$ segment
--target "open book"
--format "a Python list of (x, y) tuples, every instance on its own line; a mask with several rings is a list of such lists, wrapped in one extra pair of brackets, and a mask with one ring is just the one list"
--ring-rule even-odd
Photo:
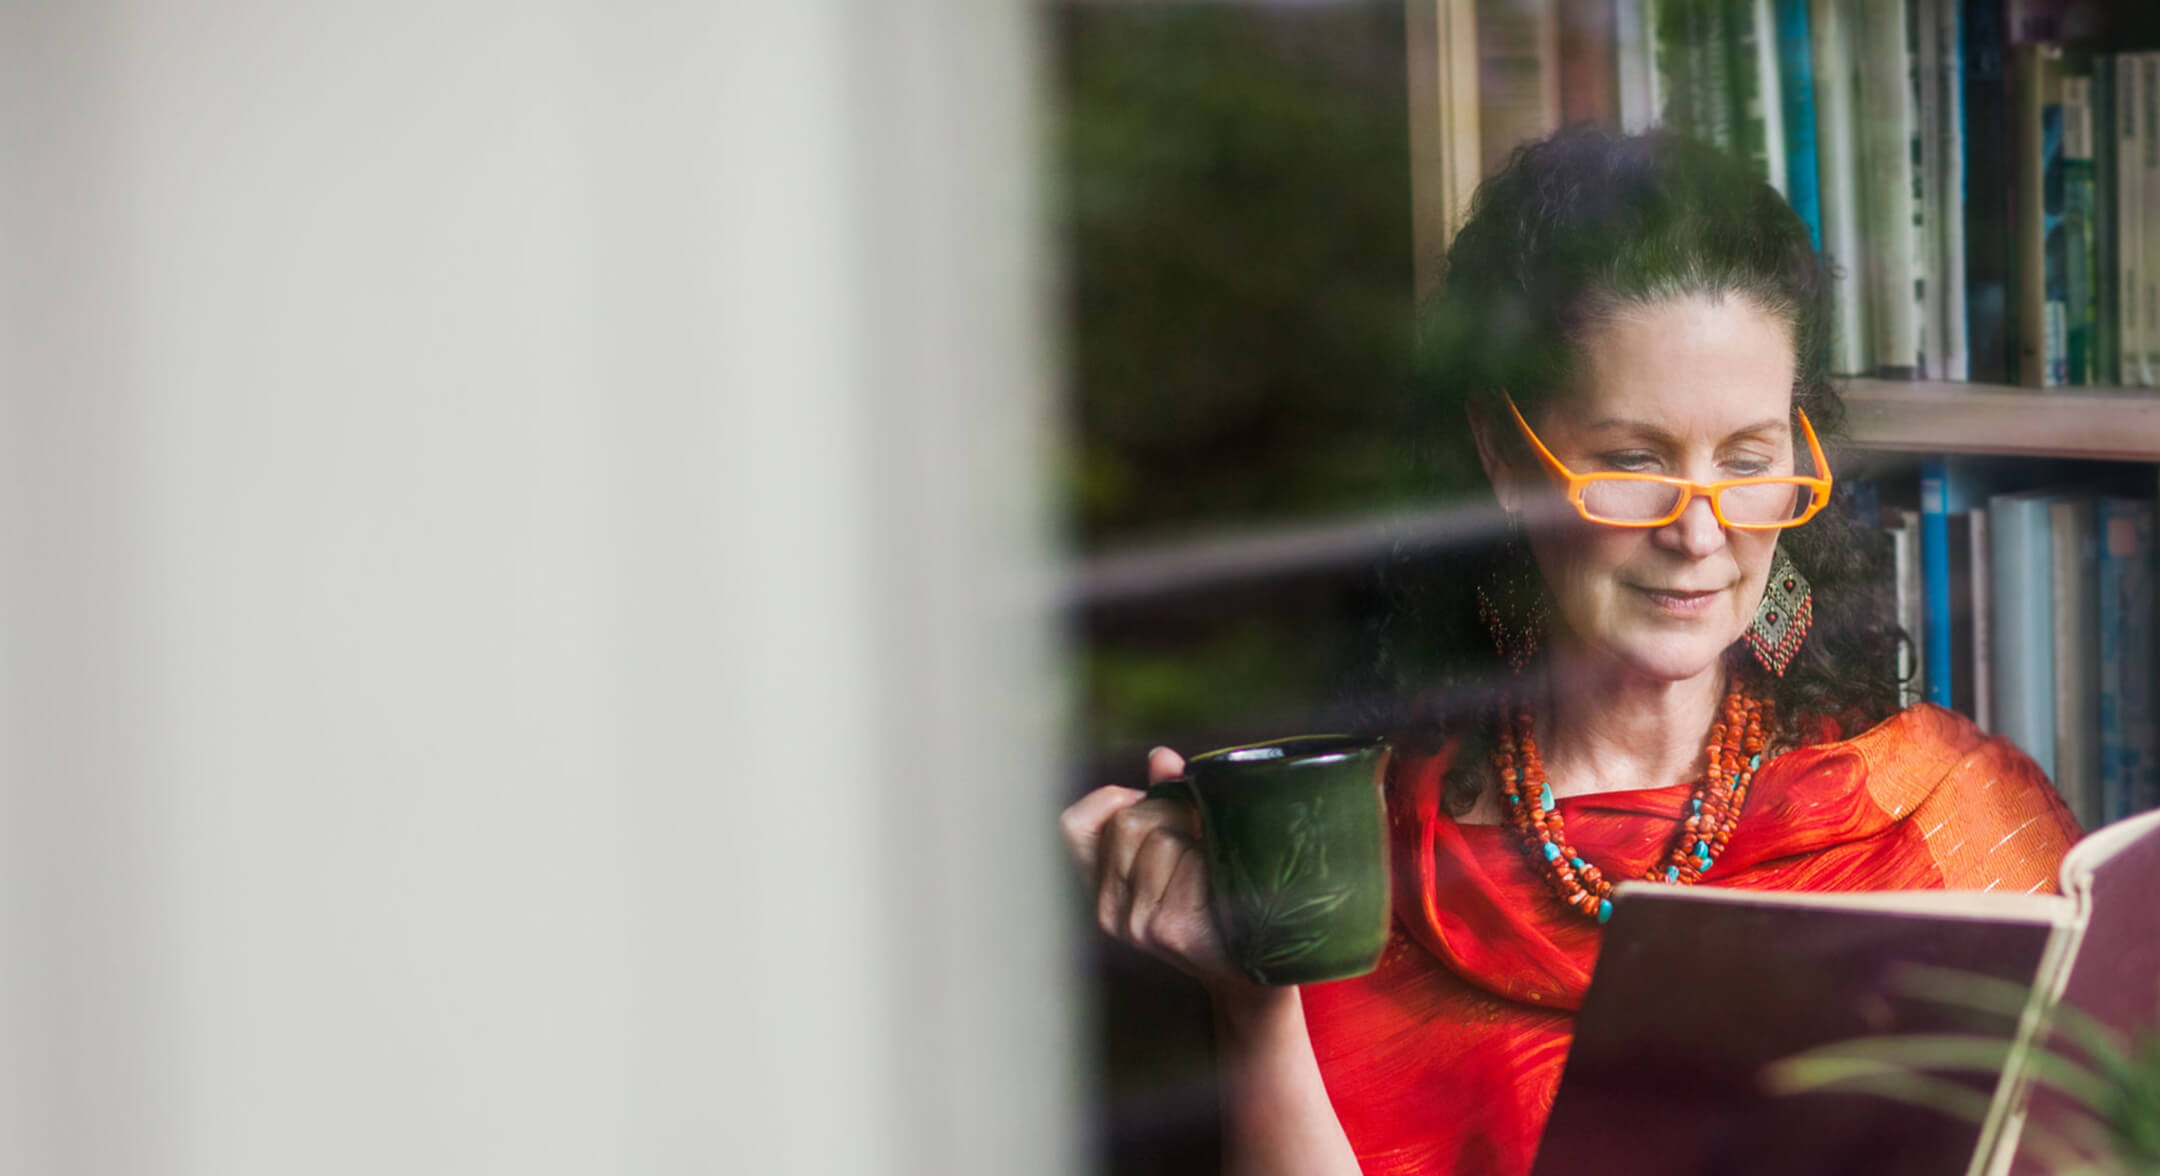
[[(1621, 886), (1534, 1172), (1538, 1176), (1600, 1176), (1870, 1172), (1980, 1176), (2010, 1172), (2033, 1097), (2032, 1049), (2059, 1003), (2081, 1010), (2121, 1033), (2151, 1032), (2160, 1016), (2160, 812), (2150, 812), (2097, 831), (2076, 845), (2062, 865), (2061, 896), (1968, 891), (1801, 894), (1639, 884)], [(1915, 993), (1909, 981), (1914, 966), (1995, 978), (2031, 989), (2022, 1015), (2001, 1031), (2017, 1043), (2000, 1073), (1973, 1080), (1988, 1109), (1983, 1123), (1861, 1094), (1772, 1095), (1761, 1082), (1765, 1067), (1811, 1048), (1872, 1035), (1975, 1032), (1970, 1014)]]

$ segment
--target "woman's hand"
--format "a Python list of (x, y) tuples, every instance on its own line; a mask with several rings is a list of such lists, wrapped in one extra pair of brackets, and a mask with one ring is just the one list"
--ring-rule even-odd
[[(1108, 935), (1159, 957), (1202, 982), (1214, 999), (1224, 1110), (1224, 1172), (1242, 1176), (1356, 1176), (1359, 1166), (1333, 1109), (1313, 1052), (1297, 988), (1258, 985), (1233, 966), (1208, 910), (1208, 884), (1197, 813), (1188, 803), (1149, 799), (1139, 790), (1109, 785), (1083, 797), (1063, 812), (1059, 825), (1069, 851), (1095, 893), (1097, 921)], [(1185, 763), (1175, 752), (1159, 747), (1148, 756), (1150, 785), (1180, 775)]]
[[(1142, 790), (1108, 785), (1091, 792), (1065, 810), (1059, 822), (1063, 838), (1086, 883), (1094, 889), (1097, 923), (1107, 935), (1158, 957), (1198, 980), (1218, 998), (1253, 995), (1259, 987), (1233, 966), (1208, 910), (1208, 883), (1197, 812), (1188, 804), (1167, 799), (1147, 800)], [(1150, 752), (1147, 768), (1150, 785), (1175, 777), (1183, 771), (1184, 759), (1165, 747)]]

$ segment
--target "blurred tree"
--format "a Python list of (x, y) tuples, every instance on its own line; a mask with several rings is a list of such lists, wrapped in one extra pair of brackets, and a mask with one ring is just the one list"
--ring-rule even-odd
[(1063, 184), (1077, 450), (1070, 473), (1084, 539), (1317, 515), (1403, 503), (1415, 493), (1403, 428), (1413, 293), (1403, 13), (1399, 2), (1318, 4), (1068, 5), (1058, 11)]

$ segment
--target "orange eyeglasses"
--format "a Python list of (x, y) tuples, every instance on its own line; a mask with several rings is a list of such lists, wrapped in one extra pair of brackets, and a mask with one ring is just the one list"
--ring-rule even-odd
[(1707, 499), (1720, 526), (1748, 530), (1774, 530), (1797, 526), (1810, 520), (1828, 503), (1833, 482), (1818, 438), (1803, 410), (1795, 409), (1818, 476), (1753, 477), (1706, 483), (1659, 475), (1618, 472), (1575, 474), (1553, 455), (1531, 429), (1510, 396), (1502, 394), (1517, 425), (1548, 469), (1563, 483), (1567, 499), (1586, 520), (1610, 526), (1641, 528), (1663, 527), (1679, 519), (1691, 501), (1699, 496)]

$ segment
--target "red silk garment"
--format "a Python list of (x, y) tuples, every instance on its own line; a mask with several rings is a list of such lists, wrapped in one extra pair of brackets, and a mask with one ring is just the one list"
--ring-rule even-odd
[[(1558, 903), (1506, 827), (1458, 825), (1439, 803), (1448, 754), (1399, 760), (1390, 775), (1397, 928), (1375, 974), (1302, 989), (1305, 1013), (1331, 1100), (1367, 1176), (1516, 1176), (1528, 1172), (1561, 1075), (1575, 1017), (1601, 940), (1597, 926)], [(1920, 705), (1853, 739), (1787, 751), (1759, 771), (1742, 818), (1705, 884), (1772, 890), (1809, 891), (1939, 888), (2053, 891), (2060, 862), (2079, 830), (2035, 763), (2003, 739), (1987, 737), (1960, 715)], [(1570, 798), (1559, 801), (1574, 846), (1612, 878), (1639, 877), (1668, 852), (1692, 787), (1680, 786)]]

